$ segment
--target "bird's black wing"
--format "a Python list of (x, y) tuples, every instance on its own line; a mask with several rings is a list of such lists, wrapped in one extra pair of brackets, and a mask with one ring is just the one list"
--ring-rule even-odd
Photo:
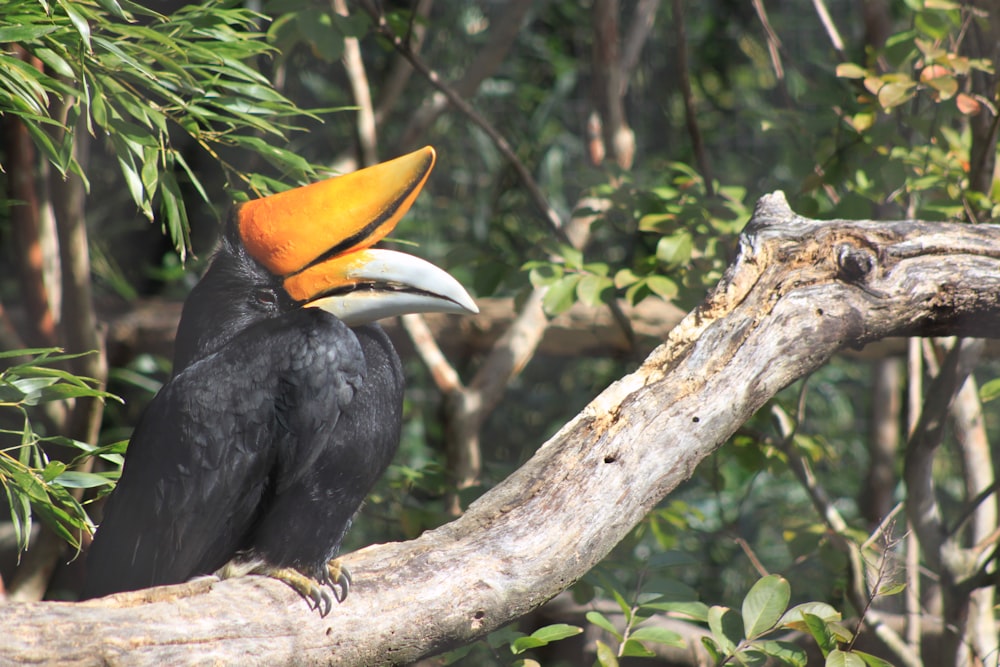
[(169, 381), (151, 402), (133, 435), (120, 482), (111, 497), (88, 557), (88, 577), (84, 598), (184, 581), (195, 575), (210, 573), (224, 564), (239, 550), (252, 546), (253, 526), (265, 515), (289, 472), (288, 461), (309, 461), (308, 439), (300, 440), (301, 428), (289, 423), (284, 405), (290, 389), (307, 386), (316, 409), (313, 429), (332, 432), (363, 381), (365, 362), (356, 336), (336, 318), (316, 309), (300, 309), (256, 324), (237, 335), (220, 350), (193, 363)]
[(402, 368), (388, 337), (381, 328), (373, 325), (354, 329), (365, 359), (364, 381), (359, 385), (349, 405), (345, 405), (335, 426), (327, 419), (324, 403), (314, 399), (321, 388), (322, 375), (300, 374), (286, 380), (278, 411), (279, 419), (288, 429), (287, 444), (279, 447), (275, 464), (275, 496), (254, 526), (249, 555), (273, 566), (294, 568), (317, 580), (324, 580), (327, 561), (336, 555), (353, 516), (390, 462), (399, 444), (404, 384)]

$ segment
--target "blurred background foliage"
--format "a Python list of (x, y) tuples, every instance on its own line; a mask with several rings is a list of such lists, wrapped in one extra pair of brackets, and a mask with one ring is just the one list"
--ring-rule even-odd
[[(1, 469), (15, 545), (27, 545), (32, 510), (75, 547), (90, 524), (81, 509), (114, 480), (114, 465), (143, 405), (169, 376), (169, 351), (141, 341), (127, 349), (110, 349), (105, 389), (62, 369), (64, 360), (33, 334), (19, 234), (17, 179), (26, 176), (12, 129), (17, 119), (31, 139), (37, 181), (76, 174), (86, 185), (86, 222), (94, 305), (104, 323), (153, 300), (181, 301), (210, 256), (218, 223), (235, 199), (256, 196), (358, 165), (360, 152), (351, 83), (343, 65), (346, 39), (357, 38), (379, 115), (378, 154), (383, 160), (428, 143), (438, 149), (438, 164), (424, 193), (394, 235), (458, 277), (480, 299), (511, 297), (519, 305), (533, 287), (547, 287), (545, 310), (554, 317), (581, 302), (595, 309), (653, 299), (690, 309), (719, 278), (758, 196), (782, 188), (796, 211), (806, 216), (981, 221), (996, 217), (1000, 194), (993, 172), (997, 128), (993, 17), (977, 7), (940, 0), (885, 1), (869, 16), (852, 3), (831, 3), (827, 23), (808, 3), (614, 2), (622, 29), (644, 6), (654, 19), (620, 100), (634, 144), (626, 157), (594, 138), (592, 123), (601, 69), (595, 65), (597, 1), (386, 3), (383, 16), (395, 34), (420, 39), (420, 58), (456, 87), (479, 66), (490, 71), (464, 96), (506, 140), (560, 219), (587, 220), (590, 241), (581, 250), (553, 233), (510, 162), (482, 127), (454, 109), (429, 115), (435, 89), (414, 73), (393, 99), (387, 93), (401, 59), (360, 5), (349, 3), (346, 17), (332, 3), (301, 0), (211, 3), (8, 0), (0, 10), (0, 120), (7, 134), (0, 155), (0, 184), (8, 195), (0, 212), (0, 277), (6, 348), (42, 347), (0, 375), (5, 440)], [(792, 584), (793, 602), (825, 601), (849, 615), (861, 612), (844, 602), (846, 558), (788, 465), (787, 447), (806, 459), (861, 541), (873, 527), (868, 503), (874, 401), (871, 357), (838, 359), (773, 401), (797, 420), (794, 438), (786, 442), (765, 410), (644, 521), (596, 573), (574, 589), (577, 602), (626, 597), (736, 606), (763, 572), (781, 572)], [(459, 491), (462, 507), (506, 476), (601, 389), (636, 366), (649, 346), (572, 357), (540, 352), (513, 382), (483, 428), (483, 470), (472, 487), (455, 489), (445, 453), (444, 405), (426, 369), (410, 354), (404, 437), (398, 457), (355, 523), (348, 546), (409, 538), (450, 519), (448, 496)], [(59, 416), (38, 411), (39, 403), (87, 395), (105, 398), (98, 440), (61, 433)], [(508, 635), (455, 658), (506, 663), (524, 659)], [(940, 489), (955, 508), (967, 500), (961, 470), (943, 462)], [(473, 372), (484, 352), (451, 340), (452, 361), (462, 375)], [(477, 61), (515, 12), (521, 12), (505, 50), (488, 63)], [(49, 597), (73, 597), (72, 566), (49, 587)], [(79, 470), (78, 452), (97, 446), (103, 459), (96, 467)], [(900, 501), (897, 458), (887, 496)], [(995, 411), (985, 412), (991, 442), (1000, 428)], [(979, 370), (984, 380), (997, 374), (990, 361)], [(615, 651), (593, 658), (609, 665)]]

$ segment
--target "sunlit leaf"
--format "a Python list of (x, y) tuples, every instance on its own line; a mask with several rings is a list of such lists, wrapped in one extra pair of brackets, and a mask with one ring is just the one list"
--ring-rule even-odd
[(785, 612), (791, 593), (789, 582), (779, 575), (769, 575), (758, 580), (744, 598), (742, 605), (743, 622), (747, 638), (754, 639), (774, 626)]
[(588, 611), (585, 616), (588, 622), (597, 626), (621, 640), (622, 636), (607, 617), (597, 611)]
[(863, 78), (867, 75), (867, 71), (863, 68), (853, 63), (841, 63), (836, 68), (836, 74), (838, 77), (852, 79), (859, 79)]
[(548, 314), (554, 316), (566, 311), (575, 303), (576, 288), (581, 278), (580, 274), (570, 274), (562, 277), (550, 285), (543, 299), (543, 307)]
[(826, 656), (825, 667), (865, 667), (865, 663), (862, 658), (852, 652), (842, 651), (838, 649), (834, 649)]
[(979, 391), (980, 400), (985, 403), (997, 399), (1000, 395), (1000, 378), (996, 378), (986, 382), (980, 386)]
[(596, 651), (597, 663), (602, 667), (618, 667), (619, 663), (616, 655), (608, 645), (598, 639), (596, 642)]
[(972, 116), (977, 115), (981, 112), (982, 106), (978, 100), (971, 96), (965, 93), (959, 93), (955, 99), (956, 106), (962, 114)]
[(681, 648), (685, 646), (686, 644), (682, 636), (676, 632), (666, 628), (651, 626), (643, 626), (634, 630), (630, 635), (631, 638), (640, 641), (647, 641)]
[(911, 81), (907, 83), (889, 83), (881, 87), (878, 91), (878, 100), (882, 107), (887, 110), (904, 103), (913, 97), (913, 91), (914, 85)]

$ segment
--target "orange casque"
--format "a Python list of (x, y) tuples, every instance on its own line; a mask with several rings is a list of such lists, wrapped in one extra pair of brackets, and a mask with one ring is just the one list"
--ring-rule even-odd
[[(249, 254), (275, 275), (286, 276), (284, 288), (297, 301), (307, 300), (338, 284), (345, 284), (343, 267), (362, 259), (346, 256), (370, 247), (390, 233), (415, 200), (435, 163), (436, 156), (433, 148), (426, 147), (407, 155), (354, 172), (247, 202), (240, 206), (237, 213), (240, 236)], [(317, 259), (328, 254), (330, 258), (316, 264)]]

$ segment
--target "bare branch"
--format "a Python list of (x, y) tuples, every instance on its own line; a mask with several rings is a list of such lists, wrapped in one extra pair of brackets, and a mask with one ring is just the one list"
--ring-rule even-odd
[[(412, 67), (405, 58), (399, 56), (395, 60), (381, 87), (378, 102), (375, 109), (375, 122), (377, 127), (381, 127), (390, 115), (407, 84), (413, 71)], [(416, 53), (420, 52), (427, 31), (425, 20), (429, 15), (433, 0), (417, 0), (412, 8), (414, 19), (408, 41), (411, 49)]]
[(816, 221), (794, 215), (781, 194), (763, 197), (741, 239), (739, 255), (716, 288), (634, 372), (610, 386), (536, 452), (524, 466), (477, 501), (459, 519), (408, 542), (375, 545), (344, 557), (356, 580), (350, 597), (325, 619), (308, 610), (306, 603), (281, 582), (255, 577), (160, 588), (83, 603), (28, 603), (0, 606), (0, 622), (5, 630), (5, 658), (14, 661), (108, 662), (178, 665), (209, 661), (254, 664), (406, 664), (483, 635), (540, 606), (592, 568), (653, 508), (777, 391), (822, 365), (838, 350), (890, 335), (996, 334), (1000, 329), (1000, 226), (937, 223)]
[[(465, 98), (472, 97), (484, 80), (496, 73), (520, 32), (522, 23), (527, 12), (534, 3), (529, 0), (514, 0), (498, 6), (498, 18), (490, 25), (488, 42), (481, 48), (476, 50), (476, 55), (464, 70), (462, 76), (450, 86), (458, 97)], [(443, 90), (426, 101), (414, 114), (403, 134), (403, 145), (414, 145), (427, 129), (448, 106), (449, 98)], [(408, 48), (416, 54), (417, 50), (407, 41)]]
[(562, 242), (568, 242), (563, 231), (563, 221), (556, 210), (550, 205), (529, 170), (517, 156), (508, 141), (451, 86), (446, 83), (437, 72), (431, 69), (389, 26), (384, 16), (373, 7), (369, 1), (363, 4), (374, 20), (376, 31), (390, 42), (396, 50), (400, 53), (436, 88), (445, 96), (448, 102), (488, 135), (498, 149), (511, 164), (529, 195), (539, 210), (552, 233)]
[(700, 174), (705, 184), (706, 193), (709, 197), (714, 196), (714, 186), (712, 172), (698, 122), (690, 79), (687, 51), (687, 44), (686, 27), (684, 21), (684, 0), (673, 0), (673, 18), (677, 43), (676, 51), (677, 55), (677, 70), (684, 102), (686, 124)]
[(824, 0), (813, 0), (813, 4), (819, 18), (827, 34), (829, 39), (841, 62), (847, 61), (843, 40), (829, 13)]
[[(375, 117), (370, 90), (358, 39), (354, 37), (344, 37), (343, 63), (351, 86), (353, 97), (358, 108), (357, 115), (357, 132), (361, 150), (362, 166), (370, 166), (378, 162), (377, 138)], [(348, 13), (347, 0), (331, 0), (335, 13), (347, 17)]]

